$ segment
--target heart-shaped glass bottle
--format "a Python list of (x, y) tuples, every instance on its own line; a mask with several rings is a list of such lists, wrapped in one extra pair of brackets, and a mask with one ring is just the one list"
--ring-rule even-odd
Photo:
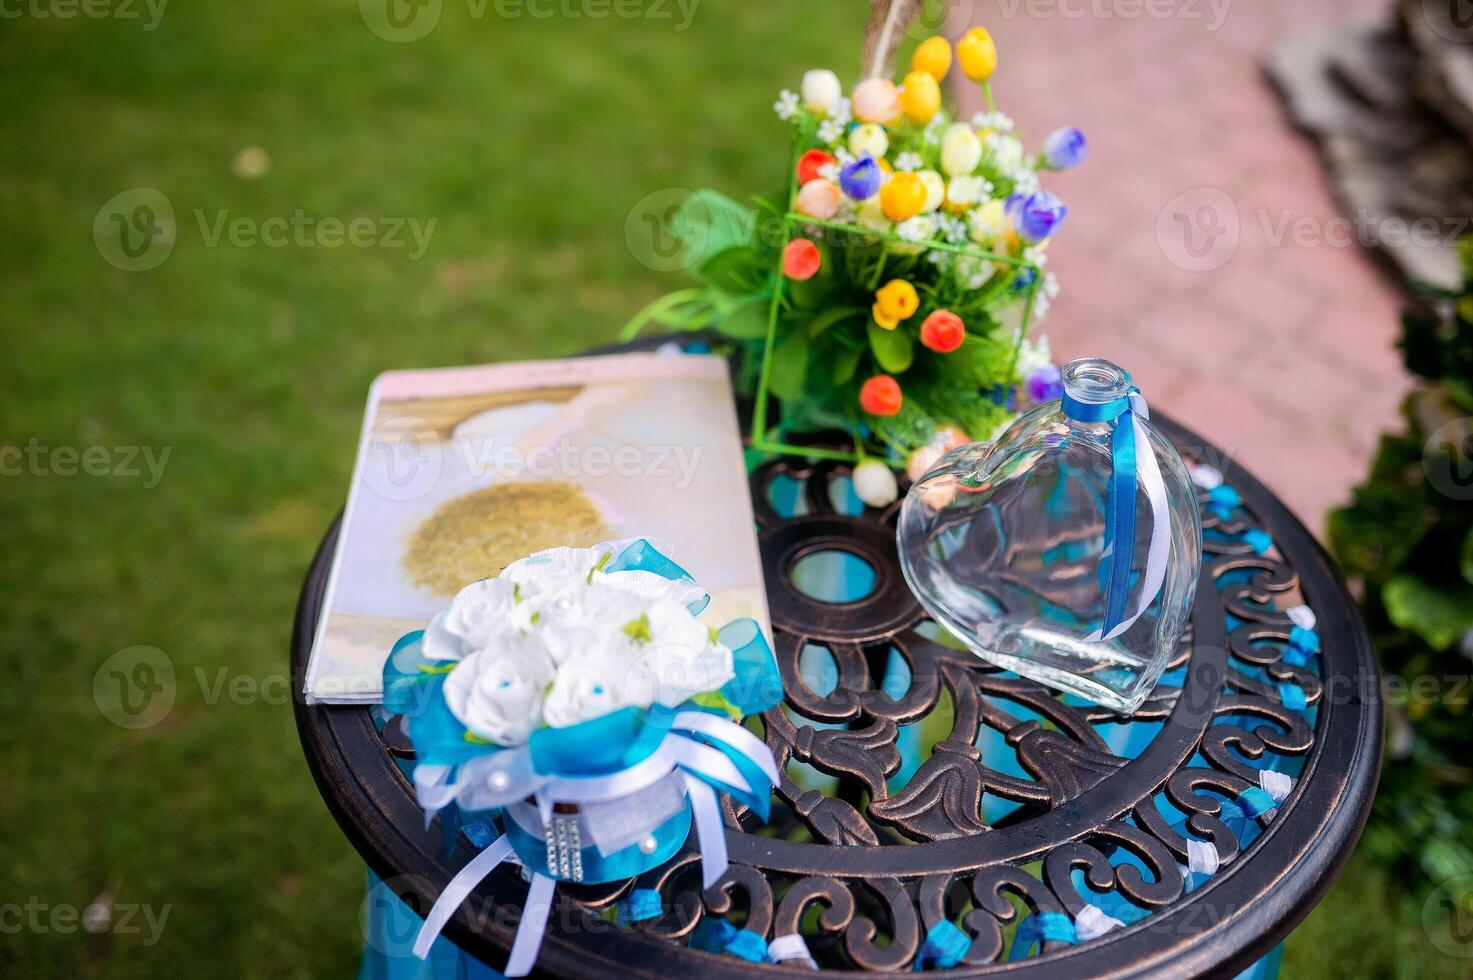
[(913, 485), (902, 507), (898, 531), (899, 557), (909, 585), (931, 616), (981, 657), (1001, 667), (1129, 714), (1139, 707), (1159, 679), (1189, 621), (1201, 556), (1201, 525), (1192, 482), (1180, 455), (1149, 422), (1145, 403), (1122, 368), (1102, 359), (1073, 360), (1063, 371), (1064, 398), (1040, 405), (1014, 422), (994, 444), (974, 443), (951, 451)]

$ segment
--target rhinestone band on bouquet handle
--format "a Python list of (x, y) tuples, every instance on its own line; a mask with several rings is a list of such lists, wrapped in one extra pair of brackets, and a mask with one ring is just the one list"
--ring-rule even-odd
[(480, 881), (505, 861), (520, 863), (530, 874), (530, 889), (504, 973), (522, 977), (535, 963), (557, 882), (600, 883), (631, 879), (668, 861), (682, 849), (694, 826), (702, 861), (703, 885), (711, 887), (727, 870), (725, 829), (718, 798), (722, 792), (765, 821), (778, 769), (768, 746), (739, 721), (782, 702), (783, 685), (768, 644), (755, 620), (740, 619), (714, 630), (696, 618), (710, 597), (684, 570), (647, 539), (537, 552), (506, 567), (497, 577), (470, 584), (422, 630), (404, 635), (395, 646), (384, 669), (385, 710), (403, 717), (417, 757), (412, 779), (427, 821), (438, 813), (451, 839), (461, 821), (490, 823), (501, 830), (446, 886), (426, 917), (413, 951), (424, 958), (447, 921)]
[[(866, 32), (863, 76), (846, 97), (840, 77), (825, 68), (805, 72), (798, 92), (783, 90), (774, 108), (791, 129), (793, 148), (786, 192), (745, 205), (710, 189), (691, 194), (669, 221), (684, 248), (682, 259), (701, 284), (660, 298), (630, 319), (623, 335), (631, 337), (646, 325), (713, 331), (744, 355), (738, 378), (755, 397), (751, 441), (754, 450), (854, 462), (856, 492), (872, 507), (892, 503), (899, 491), (886, 463), (920, 474), (942, 453), (972, 440), (991, 440), (1025, 409), (1059, 396), (1059, 375), (1045, 339), (1028, 338), (1028, 327), (1044, 318), (1059, 287), (1044, 267), (1049, 241), (1066, 219), (1066, 205), (1041, 185), (1040, 174), (1076, 168), (1088, 155), (1088, 144), (1077, 128), (1059, 128), (1030, 152), (992, 100), (991, 83), (998, 64), (997, 48), (985, 28), (972, 28), (953, 45), (939, 35), (920, 42), (898, 86), (887, 69), (920, 5), (896, 0), (877, 3)], [(954, 73), (981, 87), (989, 109), (958, 119), (942, 101), (942, 82)], [(804, 442), (809, 434), (837, 429), (853, 434), (854, 451)]]

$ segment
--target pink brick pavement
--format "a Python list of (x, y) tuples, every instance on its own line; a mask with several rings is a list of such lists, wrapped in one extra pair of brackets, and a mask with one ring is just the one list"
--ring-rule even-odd
[[(1309, 142), (1292, 130), (1260, 67), (1264, 56), (1284, 34), (1353, 19), (1384, 20), (1386, 0), (1216, 0), (1223, 17), (1215, 21), (1210, 0), (953, 0), (948, 34), (978, 22), (993, 32), (1000, 54), (993, 92), (1031, 148), (1057, 125), (1076, 125), (1087, 133), (1093, 154), (1081, 169), (1045, 179), (1071, 210), (1047, 257), (1063, 289), (1044, 325), (1058, 359), (1105, 355), (1129, 367), (1152, 404), (1216, 443), (1278, 493), (1312, 530), (1322, 534), (1325, 516), (1365, 474), (1381, 430), (1396, 426), (1396, 408), (1409, 383), (1393, 345), (1398, 329), (1399, 295), (1357, 246), (1326, 243), (1320, 233), (1340, 214)], [(959, 92), (968, 113), (982, 104), (975, 87)], [(1303, 230), (1279, 237), (1282, 226)]]

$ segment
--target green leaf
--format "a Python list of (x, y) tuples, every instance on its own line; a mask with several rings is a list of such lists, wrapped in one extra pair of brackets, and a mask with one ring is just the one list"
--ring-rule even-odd
[(699, 275), (714, 287), (729, 293), (749, 293), (762, 289), (768, 271), (760, 254), (754, 249), (746, 247), (734, 247), (714, 254), (701, 265), (698, 271)]
[(898, 329), (887, 330), (871, 322), (868, 328), (868, 335), (871, 349), (877, 362), (883, 370), (892, 374), (902, 372), (909, 368), (913, 361), (913, 343), (909, 335)]
[(741, 711), (719, 690), (694, 695), (690, 700), (697, 705), (704, 708), (717, 710), (723, 712), (733, 720), (740, 720), (743, 716)]
[(1473, 626), (1473, 589), (1460, 584), (1450, 588), (1439, 588), (1411, 575), (1395, 575), (1386, 585), (1382, 594), (1388, 616), (1396, 626), (1415, 632), (1433, 648), (1439, 650), (1448, 648)]
[(693, 265), (703, 265), (713, 257), (733, 248), (752, 246), (756, 224), (756, 212), (713, 190), (703, 189), (690, 194), (681, 202), (671, 220), (672, 229), (681, 240)]
[(797, 396), (802, 389), (808, 361), (808, 337), (802, 330), (795, 330), (774, 349), (769, 377), (769, 387), (773, 394), (782, 399), (788, 399)]
[(807, 333), (810, 338), (816, 338), (835, 325), (862, 312), (860, 308), (852, 306), (837, 306), (828, 308), (812, 317), (807, 324)]
[(833, 365), (832, 381), (835, 386), (840, 386), (846, 384), (853, 378), (861, 358), (862, 352), (859, 348), (846, 348), (839, 349), (834, 356)]
[(1460, 553), (1460, 568), (1462, 576), (1466, 582), (1473, 584), (1473, 528), (1470, 528), (1465, 536)]
[(770, 298), (763, 296), (755, 296), (738, 306), (725, 316), (720, 318), (713, 324), (718, 331), (727, 336), (736, 339), (760, 339), (766, 337), (770, 305)]

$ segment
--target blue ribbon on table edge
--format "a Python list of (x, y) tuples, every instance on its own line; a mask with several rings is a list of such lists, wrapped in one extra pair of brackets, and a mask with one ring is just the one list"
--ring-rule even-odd
[[(1080, 401), (1066, 392), (1062, 398), (1062, 410), (1068, 418), (1085, 423), (1108, 423), (1110, 427), (1111, 474), (1107, 491), (1104, 556), (1108, 556), (1104, 624), (1086, 639), (1111, 639), (1124, 633), (1148, 608), (1164, 583), (1169, 545), (1169, 523), (1164, 482), (1142, 420), (1149, 420), (1149, 409), (1137, 386), (1130, 385), (1125, 396), (1099, 403)], [(1136, 536), (1136, 507), (1138, 482), (1146, 488), (1153, 523), (1140, 601), (1132, 614), (1127, 611)]]
[[(632, 878), (671, 859), (683, 846), (694, 824), (701, 856), (704, 888), (713, 885), (729, 865), (718, 793), (727, 793), (766, 821), (778, 770), (768, 746), (722, 710), (727, 705), (741, 716), (759, 713), (782, 702), (782, 681), (771, 650), (756, 621), (744, 617), (717, 630), (717, 640), (733, 651), (733, 677), (719, 690), (725, 705), (702, 704), (700, 695), (676, 707), (625, 708), (570, 727), (537, 729), (524, 746), (502, 747), (474, 739), (446, 705), (442, 686), (456, 662), (428, 660), (422, 652), (423, 630), (410, 632), (395, 643), (384, 669), (384, 709), (402, 716), (417, 757), (412, 779), (427, 822), (439, 811), (497, 816), (505, 828), (449, 881), (426, 917), (413, 952), (423, 959), (453, 912), (485, 877), (504, 861), (516, 861), (532, 872), (528, 896), (504, 975), (524, 976), (536, 961), (558, 879), (594, 883)], [(667, 781), (681, 794), (681, 808), (649, 828), (645, 839), (605, 854), (597, 842), (580, 848), (577, 878), (548, 865), (550, 845), (525, 825), (537, 817), (545, 828), (557, 803), (593, 805), (626, 799)], [(674, 581), (695, 581), (679, 566), (641, 538), (625, 547), (604, 571), (648, 571)], [(710, 596), (690, 603), (692, 615), (704, 608)]]

